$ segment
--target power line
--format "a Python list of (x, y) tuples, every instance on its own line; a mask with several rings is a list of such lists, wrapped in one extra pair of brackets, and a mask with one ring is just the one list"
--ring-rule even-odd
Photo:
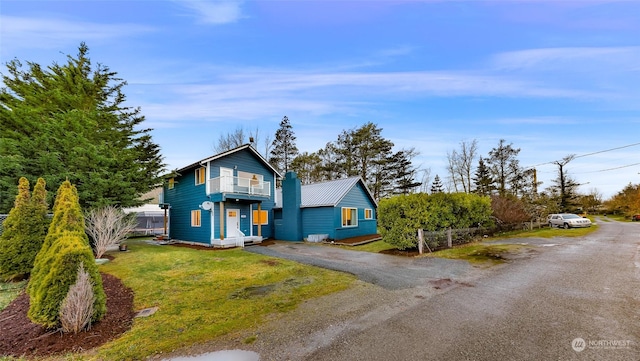
[(629, 145), (613, 148), (601, 151), (599, 151), (582, 155), (576, 156), (573, 158), (579, 158), (593, 155), (611, 151), (630, 147), (640, 145), (640, 143), (635, 143)]
[[(639, 143), (635, 143), (619, 147), (594, 152), (581, 155), (574, 156), (573, 159), (585, 157), (597, 154), (599, 154), (612, 151), (640, 145), (640, 141)], [(542, 165), (551, 164), (555, 164), (556, 161), (550, 161), (548, 162), (541, 163), (530, 167), (528, 168), (534, 168)], [(633, 165), (624, 166), (616, 168), (612, 168), (612, 170), (615, 169), (622, 168), (630, 166), (637, 165), (638, 164), (631, 164)], [(601, 170), (604, 171), (606, 170)]]
[(625, 168), (633, 166), (640, 165), (640, 163), (635, 163), (633, 164), (625, 165), (612, 168), (605, 169), (594, 171), (589, 171), (576, 173), (576, 174), (580, 174), (595, 173), (609, 171)]

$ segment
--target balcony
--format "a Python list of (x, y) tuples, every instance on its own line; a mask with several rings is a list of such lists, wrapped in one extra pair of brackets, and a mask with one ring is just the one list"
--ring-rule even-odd
[(209, 180), (207, 184), (207, 193), (210, 194), (229, 193), (234, 194), (254, 196), (265, 197), (269, 198), (271, 195), (271, 182), (266, 182), (260, 179), (255, 178), (246, 178), (231, 176), (223, 176), (215, 178)]

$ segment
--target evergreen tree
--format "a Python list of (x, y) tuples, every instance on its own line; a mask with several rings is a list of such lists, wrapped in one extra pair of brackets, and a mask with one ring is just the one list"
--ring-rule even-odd
[[(512, 144), (504, 144), (507, 142), (503, 139), (500, 139), (498, 146), (489, 152), (489, 156), (486, 160), (491, 171), (492, 177), (499, 195), (505, 196), (510, 189), (506, 186), (510, 184), (512, 179), (515, 179), (521, 176), (517, 156), (520, 152), (520, 148), (513, 148)], [(512, 189), (511, 189), (511, 191), (517, 191)]]
[(98, 321), (106, 312), (106, 299), (101, 278), (90, 247), (87, 235), (84, 231), (84, 220), (80, 207), (77, 190), (69, 181), (65, 181), (58, 190), (54, 206), (54, 216), (43, 245), (36, 257), (30, 280), (27, 289), (30, 299), (30, 307), (27, 315), (33, 322), (49, 328), (57, 327), (60, 323), (60, 307), (70, 288), (76, 281), (78, 267), (83, 264), (91, 279), (95, 298), (93, 309), (92, 322)]
[(16, 59), (7, 63), (7, 72), (2, 75), (3, 86), (0, 90), (0, 213), (8, 211), (17, 173), (31, 180), (41, 175), (50, 186), (57, 187), (67, 179), (77, 184), (83, 207), (116, 204), (120, 206), (134, 206), (140, 203), (139, 196), (160, 184), (159, 172), (163, 169), (159, 146), (153, 142), (150, 134), (151, 130), (142, 127), (144, 119), (139, 108), (132, 108), (125, 106), (126, 97), (122, 91), (126, 83), (107, 67), (100, 65), (93, 67), (88, 56), (88, 47), (82, 42), (76, 57), (67, 56), (67, 64), (60, 65), (55, 63), (45, 69), (38, 64), (30, 62), (25, 66)]
[(275, 138), (272, 143), (272, 149), (270, 153), (271, 156), (269, 162), (275, 169), (282, 173), (285, 173), (291, 169), (291, 163), (298, 154), (298, 149), (295, 142), (296, 140), (292, 127), (287, 116), (284, 116), (277, 131), (276, 130)]
[(395, 179), (394, 193), (406, 195), (414, 192), (415, 189), (421, 185), (421, 182), (415, 181), (416, 171), (412, 164), (411, 158), (419, 154), (412, 148), (407, 150), (404, 149), (395, 153), (391, 159), (390, 163), (390, 167), (392, 171), (392, 175)]
[(473, 179), (474, 185), (475, 187), (474, 192), (480, 195), (486, 196), (491, 195), (494, 188), (493, 185), (494, 183), (492, 178), (490, 169), (486, 165), (484, 158), (480, 157), (478, 163)]
[(295, 158), (294, 158), (291, 164), (291, 169), (296, 172), (297, 176), (301, 180), (302, 184), (309, 184), (317, 182), (322, 181), (321, 176), (321, 159), (317, 153), (312, 153), (304, 152)]
[(4, 231), (0, 237), (0, 277), (9, 280), (17, 280), (27, 278), (33, 266), (36, 255), (40, 249), (46, 234), (46, 229), (48, 225), (45, 180), (39, 178), (32, 195), (29, 195), (29, 181), (23, 177), (19, 181), (19, 189), (14, 206), (4, 224)]
[(435, 178), (434, 176), (434, 180), (431, 187), (431, 193), (433, 194), (438, 193), (442, 193), (444, 192), (444, 188), (441, 182), (439, 175), (436, 174)]

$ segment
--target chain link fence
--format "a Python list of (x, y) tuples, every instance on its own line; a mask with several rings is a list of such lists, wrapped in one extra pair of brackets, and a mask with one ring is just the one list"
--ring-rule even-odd
[(3, 225), (4, 221), (8, 216), (8, 214), (0, 214), (0, 236), (3, 232)]

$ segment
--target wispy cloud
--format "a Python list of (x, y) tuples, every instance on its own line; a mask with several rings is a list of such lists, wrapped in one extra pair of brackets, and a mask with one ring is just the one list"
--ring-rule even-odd
[(630, 46), (628, 47), (575, 47), (531, 49), (501, 53), (493, 57), (493, 66), (498, 69), (505, 70), (551, 70), (555, 69), (568, 70), (583, 69), (587, 67), (594, 68), (609, 64), (609, 71), (617, 71), (633, 69), (640, 70), (640, 47), (636, 46)]
[(154, 31), (153, 27), (127, 23), (117, 23), (103, 24), (92, 22), (73, 21), (53, 18), (21, 17), (15, 16), (0, 16), (0, 33), (2, 37), (2, 46), (3, 50), (20, 47), (55, 49), (63, 48), (70, 44), (76, 44), (80, 41), (88, 41), (129, 37)]
[(199, 22), (207, 24), (221, 24), (234, 23), (243, 17), (241, 6), (243, 2), (242, 0), (175, 0), (175, 2), (190, 10)]

